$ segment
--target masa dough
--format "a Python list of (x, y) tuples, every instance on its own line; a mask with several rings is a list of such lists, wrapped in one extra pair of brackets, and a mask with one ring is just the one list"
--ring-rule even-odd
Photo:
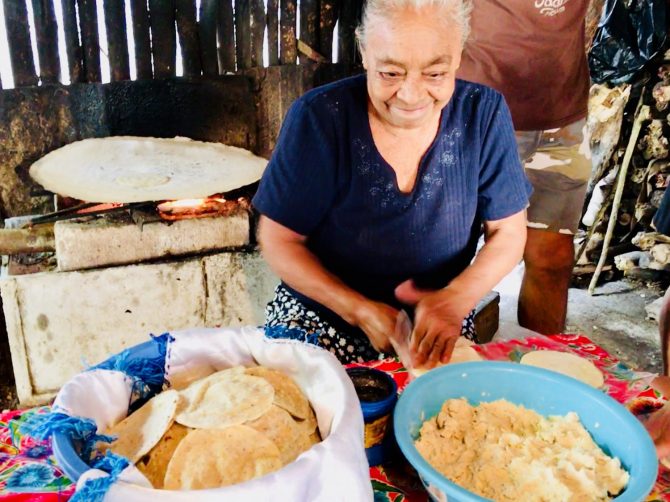
[(162, 138), (118, 136), (114, 137), (88, 139), (72, 143), (49, 153), (33, 164), (30, 169), (30, 176), (47, 189), (55, 193), (89, 202), (112, 202), (121, 203), (202, 198), (215, 194), (228, 192), (258, 181), (268, 161), (243, 149), (218, 143), (196, 141), (186, 138)]
[(604, 383), (604, 377), (601, 371), (591, 362), (574, 354), (570, 353), (550, 350), (542, 350), (526, 353), (520, 360), (521, 363), (561, 373), (581, 381), (596, 388), (600, 388)]
[(415, 443), (417, 450), (435, 469), (455, 483), (485, 498), (500, 502), (560, 502), (597, 502), (610, 500), (624, 489), (629, 479), (628, 473), (622, 469), (619, 459), (609, 457), (596, 445), (586, 429), (582, 426), (576, 413), (545, 418), (534, 411), (503, 400), (471, 406), (465, 398), (446, 400), (439, 414), (423, 423), (419, 438)]

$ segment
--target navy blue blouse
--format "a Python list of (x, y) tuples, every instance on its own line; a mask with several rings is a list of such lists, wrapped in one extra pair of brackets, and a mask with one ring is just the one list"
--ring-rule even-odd
[[(398, 189), (395, 172), (381, 156), (374, 143), (368, 119), (366, 77), (360, 75), (311, 90), (294, 103), (285, 117), (277, 145), (252, 203), (260, 213), (308, 238), (307, 245), (326, 267), (351, 287), (369, 298), (399, 307), (392, 293), (398, 284), (413, 277), (419, 286), (434, 288), (444, 287), (470, 263), (475, 254), (482, 221), (500, 220), (526, 208), (531, 189), (519, 161), (510, 113), (501, 95), (488, 87), (458, 80), (453, 97), (442, 111), (438, 135), (421, 160), (414, 188), (409, 194)], [(297, 295), (313, 308), (320, 308), (302, 295)]]

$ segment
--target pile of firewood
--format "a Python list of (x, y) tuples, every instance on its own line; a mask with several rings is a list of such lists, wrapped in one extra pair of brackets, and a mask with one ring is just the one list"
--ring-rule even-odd
[(599, 279), (609, 280), (623, 275), (646, 280), (670, 282), (670, 237), (657, 232), (653, 225), (653, 220), (670, 181), (670, 154), (669, 149), (670, 127), (670, 50), (639, 75), (634, 82), (618, 86), (594, 85), (591, 90), (587, 127), (591, 140), (593, 170), (582, 217), (582, 227), (575, 240), (577, 257), (576, 276), (590, 277), (589, 291), (593, 291)]

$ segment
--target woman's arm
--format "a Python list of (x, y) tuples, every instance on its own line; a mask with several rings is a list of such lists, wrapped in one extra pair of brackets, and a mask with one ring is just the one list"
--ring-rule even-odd
[(387, 352), (390, 348), (389, 337), (393, 332), (398, 311), (388, 305), (372, 301), (344, 284), (338, 277), (327, 270), (313, 253), (306, 246), (306, 237), (280, 224), (265, 216), (260, 217), (258, 236), (263, 256), (273, 270), (286, 284), (336, 313), (352, 326), (356, 326), (365, 332), (375, 349)]
[(405, 283), (395, 291), (399, 299), (407, 303), (416, 303), (415, 324), (410, 347), (415, 355), (415, 364), (431, 367), (440, 362), (449, 362), (456, 341), (460, 335), (462, 321), (477, 304), (500, 280), (516, 266), (523, 256), (523, 252), (526, 239), (526, 222), (525, 211), (521, 211), (513, 215), (499, 220), (485, 222), (485, 235), (486, 241), (473, 262), (445, 288), (432, 292), (420, 291)]

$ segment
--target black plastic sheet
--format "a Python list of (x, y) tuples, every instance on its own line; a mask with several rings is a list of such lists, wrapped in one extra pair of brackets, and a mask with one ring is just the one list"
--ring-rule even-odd
[(667, 33), (665, 0), (607, 0), (597, 29), (589, 55), (590, 76), (595, 83), (607, 82), (617, 84), (630, 81), (641, 68), (658, 53), (665, 44)]

